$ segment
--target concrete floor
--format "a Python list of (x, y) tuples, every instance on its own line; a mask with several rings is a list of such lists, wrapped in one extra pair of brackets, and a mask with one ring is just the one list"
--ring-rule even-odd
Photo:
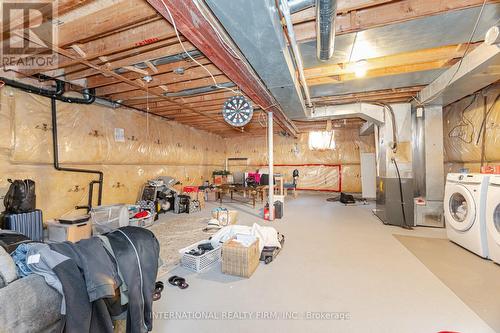
[[(325, 201), (326, 195), (302, 195), (285, 203), (285, 219), (271, 223), (286, 236), (285, 246), (276, 261), (268, 265), (261, 264), (250, 280), (221, 274), (220, 265), (199, 275), (179, 267), (170, 273), (185, 277), (190, 286), (186, 291), (166, 285), (162, 299), (154, 303), (155, 319), (153, 332), (309, 332), (429, 332), (448, 331), (481, 333), (494, 331), (481, 319), (394, 237), (394, 233), (428, 237), (444, 237), (444, 230), (427, 228), (408, 231), (383, 225), (371, 214), (371, 206), (345, 206)], [(264, 223), (257, 215), (257, 210), (238, 204), (226, 204), (240, 209), (240, 224)], [(205, 209), (207, 216), (211, 210)]]

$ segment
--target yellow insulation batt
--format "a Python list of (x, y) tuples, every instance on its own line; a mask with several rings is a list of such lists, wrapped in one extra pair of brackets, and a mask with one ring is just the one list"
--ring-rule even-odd
[[(341, 164), (342, 172), (342, 191), (351, 192), (361, 192), (360, 171), (360, 152), (374, 152), (374, 136), (359, 136), (358, 129), (335, 129), (333, 139), (335, 149), (313, 150), (309, 148), (309, 133), (302, 133), (296, 139), (274, 134), (274, 156), (275, 172), (283, 174), (286, 182), (291, 182), (293, 169), (298, 169), (300, 174), (298, 187), (320, 190), (331, 189), (339, 189), (338, 168), (324, 165), (335, 164)], [(247, 158), (247, 161), (237, 161), (229, 163), (229, 171), (254, 171), (259, 168), (268, 166), (266, 137), (255, 137), (250, 141), (244, 137), (226, 139), (227, 157)], [(317, 166), (302, 166), (305, 164), (321, 164)]]
[[(222, 167), (225, 157), (225, 142), (222, 137), (160, 118), (124, 108), (112, 109), (95, 104), (81, 105), (58, 102), (58, 131), (60, 164), (69, 167), (103, 170), (104, 174), (103, 204), (121, 203), (132, 203), (136, 201), (142, 184), (148, 179), (164, 175), (172, 176), (180, 180), (184, 185), (199, 184), (204, 180), (210, 179), (212, 171)], [(6, 192), (8, 185), (7, 179), (31, 178), (36, 181), (37, 205), (44, 213), (44, 220), (71, 213), (76, 205), (83, 205), (87, 203), (88, 183), (97, 176), (54, 170), (53, 165), (50, 99), (4, 86), (0, 92), (0, 151), (0, 195)], [(122, 128), (124, 132), (124, 142), (115, 140), (115, 128)], [(97, 200), (97, 187), (93, 198)]]
[[(482, 160), (484, 165), (496, 165), (500, 164), (500, 101), (493, 105), (495, 99), (500, 93), (500, 85), (496, 84), (489, 87), (479, 92), (475, 95), (469, 96), (446, 107), (443, 114), (445, 162), (445, 172), (456, 172), (461, 168), (466, 168), (473, 172), (479, 172)], [(482, 122), (484, 131), (480, 132)], [(485, 116), (489, 110), (489, 115)]]

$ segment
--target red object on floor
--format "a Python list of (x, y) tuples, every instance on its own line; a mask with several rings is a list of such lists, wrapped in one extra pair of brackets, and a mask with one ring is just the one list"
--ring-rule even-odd
[(183, 192), (190, 193), (195, 192), (199, 192), (199, 190), (198, 186), (186, 186), (183, 188)]
[(149, 215), (148, 211), (141, 211), (134, 215), (134, 218), (140, 218), (147, 217)]
[(266, 207), (264, 209), (264, 220), (269, 221), (270, 219), (270, 214), (269, 209), (270, 208)]

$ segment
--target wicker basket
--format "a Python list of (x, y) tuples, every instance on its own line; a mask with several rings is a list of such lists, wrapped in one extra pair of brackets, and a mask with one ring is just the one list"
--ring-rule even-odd
[(260, 253), (259, 250), (259, 240), (257, 240), (248, 247), (243, 246), (242, 244), (234, 240), (230, 240), (224, 243), (222, 247), (222, 273), (233, 275), (249, 278), (257, 268), (259, 264)]
[(210, 242), (207, 240), (202, 240), (178, 251), (181, 256), (181, 266), (196, 272), (201, 272), (211, 267), (215, 264), (220, 261), (221, 257), (221, 246), (214, 249), (206, 252), (200, 256), (196, 256), (185, 253), (197, 248), (199, 244)]

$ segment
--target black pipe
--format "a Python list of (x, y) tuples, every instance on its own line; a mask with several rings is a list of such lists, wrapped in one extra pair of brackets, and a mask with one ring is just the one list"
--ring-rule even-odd
[(17, 81), (9, 79), (4, 77), (0, 77), (0, 80), (4, 82), (6, 85), (14, 87), (30, 93), (32, 93), (46, 97), (50, 98), (54, 98), (61, 101), (68, 103), (83, 104), (92, 104), (95, 100), (95, 88), (89, 89), (84, 89), (82, 92), (83, 98), (69, 97), (63, 95), (65, 91), (65, 82), (60, 80), (50, 78), (50, 77), (41, 74), (36, 76), (38, 79), (45, 81), (51, 80), (55, 82), (56, 86), (55, 90), (51, 90), (39, 87), (34, 86)]
[(99, 184), (98, 201), (98, 205), (102, 204), (103, 181), (104, 176), (103, 172), (96, 170), (69, 168), (64, 168), (59, 165), (57, 128), (57, 112), (56, 99), (67, 103), (84, 104), (92, 104), (95, 100), (95, 89), (84, 89), (82, 92), (83, 98), (76, 98), (63, 96), (65, 89), (65, 84), (63, 81), (52, 78), (42, 74), (39, 74), (35, 76), (41, 80), (46, 81), (53, 80), (56, 84), (56, 90), (51, 90), (45, 89), (20, 82), (3, 77), (0, 78), (6, 85), (14, 87), (27, 92), (32, 93), (46, 97), (51, 98), (52, 131), (53, 141), (53, 151), (54, 157), (53, 164), (55, 169), (59, 171), (63, 171), (81, 173), (89, 173), (99, 175), (99, 180), (92, 180), (89, 185), (89, 191), (88, 206), (77, 206), (76, 209), (87, 209), (88, 212), (92, 208), (93, 198), (93, 184)]
[(63, 171), (79, 173), (87, 173), (96, 174), (100, 177), (98, 181), (94, 180), (90, 183), (89, 188), (89, 199), (88, 206), (77, 206), (77, 210), (78, 209), (86, 208), (89, 212), (92, 207), (92, 201), (93, 183), (99, 183), (98, 202), (99, 207), (102, 201), (103, 179), (104, 175), (102, 171), (87, 169), (83, 169), (69, 168), (61, 167), (59, 163), (58, 146), (57, 116), (57, 111), (56, 98), (51, 98), (52, 129), (53, 143), (53, 156), (54, 154), (53, 162), (55, 170)]
[(3, 77), (0, 77), (0, 80), (4, 82), (6, 85), (14, 87), (30, 93), (32, 93), (46, 97), (52, 98), (56, 98), (61, 97), (65, 90), (64, 82), (59, 80), (54, 80), (56, 83), (56, 89), (54, 90), (45, 89), (40, 87), (37, 87)]

